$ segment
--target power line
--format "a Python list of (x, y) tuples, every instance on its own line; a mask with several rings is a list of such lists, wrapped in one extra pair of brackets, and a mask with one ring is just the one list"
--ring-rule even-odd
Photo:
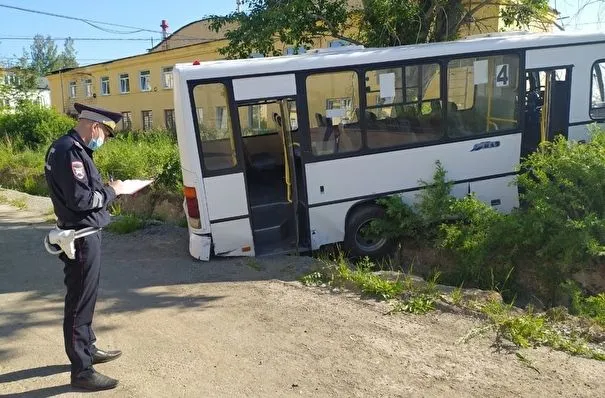
[[(109, 61), (113, 59), (111, 58), (77, 58), (78, 63), (80, 61)], [(22, 59), (22, 57), (14, 56), (0, 56), (0, 60), (18, 60)]]
[[(73, 17), (59, 14), (36, 10), (29, 9), (10, 5), (0, 4), (0, 8), (1, 7), (32, 13), (43, 15), (51, 16), (65, 19), (74, 20), (86, 23), (96, 28), (100, 28), (93, 24), (101, 24), (105, 25), (118, 27), (131, 29), (135, 29), (136, 32), (115, 32), (118, 33), (127, 34), (134, 33), (142, 31), (147, 31), (155, 33), (159, 32), (146, 29), (129, 26), (99, 21), (76, 17)], [(104, 30), (103, 27), (99, 29)]]
[[(130, 34), (142, 32), (149, 32), (158, 34), (162, 34), (162, 31), (148, 29), (106, 22), (93, 20), (84, 18), (76, 17), (36, 10), (19, 7), (10, 5), (0, 4), (1, 7), (37, 14), (72, 20), (83, 22), (95, 28), (109, 33), (124, 34)], [(98, 26), (95, 24), (100, 24), (104, 25), (130, 29), (134, 29), (134, 31), (128, 32), (122, 32), (106, 29)], [(199, 38), (177, 34), (173, 34), (170, 36), (178, 36), (188, 38), (195, 40), (208, 40), (203, 38)]]
[[(162, 40), (159, 38), (151, 38), (153, 37), (147, 38), (106, 38), (98, 37), (100, 38), (88, 37), (81, 38), (67, 37), (51, 37), (51, 40), (56, 41), (61, 41), (69, 39), (76, 41), (139, 41)], [(0, 37), (0, 40), (7, 40), (30, 41), (34, 41), (36, 38), (28, 37)], [(189, 40), (188, 38), (184, 40)]]

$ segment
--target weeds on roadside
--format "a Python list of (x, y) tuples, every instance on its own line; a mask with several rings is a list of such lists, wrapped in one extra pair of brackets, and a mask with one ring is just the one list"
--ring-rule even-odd
[(569, 280), (563, 285), (563, 289), (567, 292), (571, 299), (570, 311), (574, 314), (590, 320), (605, 328), (605, 293), (601, 293), (597, 295), (587, 297), (582, 294), (582, 290), (576, 282)]
[(313, 272), (302, 277), (300, 281), (306, 285), (315, 285), (328, 284), (334, 287), (344, 287), (359, 291), (368, 296), (382, 300), (396, 300), (393, 309), (388, 313), (401, 312), (407, 312), (417, 314), (422, 314), (434, 310), (434, 303), (439, 294), (436, 286), (439, 273), (435, 274), (427, 283), (419, 284), (414, 282), (410, 273), (402, 275), (401, 279), (399, 273), (394, 281), (384, 277), (376, 272), (377, 266), (366, 257), (354, 265), (350, 264), (343, 254), (339, 254), (336, 259), (326, 262), (326, 266), (321, 270)]
[(7, 204), (17, 208), (21, 210), (27, 208), (27, 204), (25, 200), (23, 199), (10, 199), (3, 195), (0, 195), (0, 203), (5, 204)]
[(512, 310), (512, 306), (499, 302), (494, 301), (487, 303), (481, 311), (487, 316), (489, 322), (487, 326), (471, 331), (462, 341), (467, 341), (478, 334), (490, 331), (496, 331), (496, 345), (501, 348), (504, 338), (519, 348), (534, 348), (540, 346), (547, 346), (559, 351), (563, 351), (572, 355), (581, 356), (591, 359), (605, 361), (605, 353), (589, 347), (587, 341), (582, 338), (573, 336), (565, 336), (558, 332), (552, 327), (547, 314), (536, 314), (531, 310), (521, 314), (515, 314)]
[(143, 228), (145, 224), (144, 220), (136, 216), (131, 214), (127, 214), (122, 216), (118, 219), (111, 222), (106, 228), (109, 232), (119, 234), (127, 234)]
[(246, 265), (251, 268), (257, 271), (261, 271), (263, 268), (263, 267), (259, 261), (254, 258), (250, 258), (246, 259)]

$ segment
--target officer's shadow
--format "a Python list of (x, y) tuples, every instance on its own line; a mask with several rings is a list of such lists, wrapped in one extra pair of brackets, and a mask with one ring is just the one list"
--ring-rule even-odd
[[(66, 372), (70, 372), (70, 365), (64, 365), (52, 365), (29, 369), (21, 370), (3, 374), (0, 375), (0, 384), (23, 381), (27, 379), (44, 377)], [(11, 393), (10, 397), (49, 397), (56, 396), (60, 394), (72, 392), (76, 391), (68, 384), (63, 385), (47, 387), (34, 390), (17, 393)], [(86, 391), (77, 390), (78, 394)]]

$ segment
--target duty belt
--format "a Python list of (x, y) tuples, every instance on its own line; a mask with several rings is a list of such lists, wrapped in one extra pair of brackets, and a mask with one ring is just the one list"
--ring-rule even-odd
[(46, 250), (51, 254), (57, 255), (63, 252), (66, 254), (69, 259), (75, 259), (75, 254), (76, 252), (74, 243), (75, 239), (81, 238), (98, 232), (102, 228), (91, 227), (87, 227), (80, 229), (67, 229), (57, 226), (45, 236), (44, 243)]

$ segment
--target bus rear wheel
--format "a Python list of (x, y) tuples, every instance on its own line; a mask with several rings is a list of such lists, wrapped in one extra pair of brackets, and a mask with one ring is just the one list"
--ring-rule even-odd
[(390, 254), (393, 248), (393, 242), (385, 237), (376, 236), (370, 232), (370, 226), (372, 222), (384, 216), (385, 212), (383, 208), (377, 205), (365, 205), (354, 210), (349, 216), (346, 224), (344, 245), (348, 252), (354, 257), (368, 257), (378, 259)]

